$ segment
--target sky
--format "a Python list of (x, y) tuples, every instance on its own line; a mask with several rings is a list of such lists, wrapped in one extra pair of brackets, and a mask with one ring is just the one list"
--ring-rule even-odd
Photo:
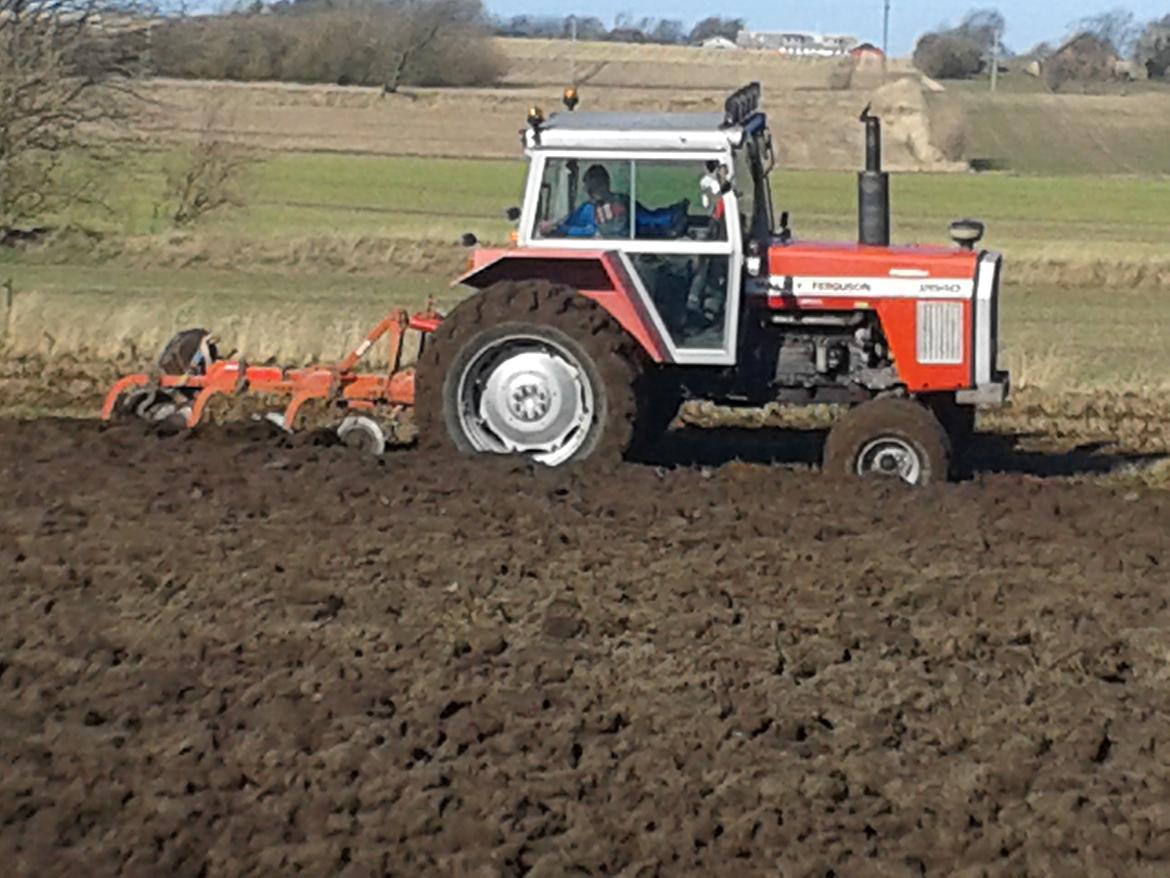
[[(679, 18), (689, 25), (711, 14), (744, 19), (751, 30), (798, 30), (850, 34), (880, 44), (884, 0), (815, 0), (799, 3), (753, 0), (649, 0), (637, 4), (627, 0), (484, 0), (490, 12), (506, 17), (518, 14), (564, 15), (571, 14), (599, 16), (609, 25), (617, 14), (628, 13), (634, 17)], [(965, 0), (891, 0), (891, 51), (898, 55), (909, 54), (918, 36), (943, 24), (956, 24), (969, 9), (988, 6), (1000, 8), (1008, 20), (1004, 44), (1016, 51), (1025, 51), (1041, 41), (1057, 42), (1068, 33), (1070, 22), (1118, 6), (1132, 11), (1140, 22), (1170, 14), (1170, 0), (1028, 0), (1024, 2)]]

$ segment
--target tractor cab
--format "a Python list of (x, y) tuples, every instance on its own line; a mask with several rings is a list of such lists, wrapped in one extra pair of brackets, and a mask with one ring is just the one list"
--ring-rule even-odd
[(745, 256), (765, 250), (773, 221), (767, 174), (773, 162), (765, 115), (758, 110), (759, 88), (753, 85), (736, 94), (724, 113), (675, 113), (653, 114), (575, 112), (553, 114), (547, 121), (535, 111), (523, 136), (529, 170), (518, 232), (518, 246), (535, 253), (593, 253), (603, 247), (626, 275), (666, 359), (679, 364), (732, 365), (737, 359)]

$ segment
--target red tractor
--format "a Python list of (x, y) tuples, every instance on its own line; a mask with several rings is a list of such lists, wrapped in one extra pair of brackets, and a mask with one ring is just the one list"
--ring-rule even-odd
[(916, 485), (945, 477), (973, 429), (976, 405), (1000, 405), (1008, 392), (1008, 375), (996, 367), (1001, 256), (975, 249), (984, 229), (970, 220), (952, 224), (953, 247), (890, 247), (888, 177), (881, 169), (880, 121), (866, 113), (867, 168), (859, 177), (859, 242), (842, 244), (797, 241), (772, 205), (773, 146), (757, 83), (732, 94), (722, 114), (557, 113), (546, 120), (533, 110), (523, 137), (530, 168), (514, 248), (476, 250), (473, 268), (458, 281), (478, 290), (443, 319), (418, 366), (417, 417), (423, 436), (440, 437), (463, 452), (525, 453), (552, 465), (653, 440), (666, 428), (684, 398), (699, 398), (730, 405), (841, 403), (850, 407), (828, 434), (824, 464), (831, 473), (890, 474)]
[[(285, 382), (294, 396), (299, 374), (317, 375), (319, 393), (346, 408), (349, 434), (355, 436), (355, 408), (375, 432), (379, 406), (414, 407), (420, 441), (472, 453), (522, 454), (548, 465), (627, 453), (660, 437), (686, 398), (737, 406), (835, 404), (849, 407), (828, 433), (823, 464), (831, 474), (886, 475), (915, 485), (945, 479), (973, 430), (975, 407), (1002, 404), (1009, 389), (1008, 375), (997, 364), (1001, 256), (976, 249), (984, 228), (971, 220), (951, 224), (952, 247), (890, 247), (889, 183), (881, 167), (880, 121), (865, 112), (867, 167), (859, 176), (859, 239), (857, 243), (804, 242), (793, 238), (786, 213), (775, 215), (769, 178), (775, 150), (755, 82), (727, 98), (723, 113), (575, 113), (576, 92), (566, 91), (567, 113), (530, 113), (523, 139), (529, 165), (523, 206), (508, 213), (518, 224), (512, 247), (475, 249), (470, 270), (457, 280), (473, 292), (441, 320), (435, 315), (399, 316), (395, 325), (425, 334), (415, 373), (374, 380), (345, 370), (294, 371), (257, 378)], [(170, 391), (197, 392), (199, 376), (171, 379)], [(247, 370), (239, 366), (220, 383), (247, 388)], [(117, 408), (133, 382), (112, 390), (105, 413)]]

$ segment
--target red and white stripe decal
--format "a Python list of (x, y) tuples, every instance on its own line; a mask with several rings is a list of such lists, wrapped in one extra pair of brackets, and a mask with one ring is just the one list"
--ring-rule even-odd
[(769, 299), (806, 298), (828, 299), (837, 298), (858, 299), (879, 298), (917, 299), (921, 298), (967, 300), (974, 295), (974, 281), (970, 279), (928, 278), (807, 277), (797, 276), (789, 277), (773, 275), (766, 279), (759, 279), (749, 284), (748, 293), (754, 295), (766, 295)]

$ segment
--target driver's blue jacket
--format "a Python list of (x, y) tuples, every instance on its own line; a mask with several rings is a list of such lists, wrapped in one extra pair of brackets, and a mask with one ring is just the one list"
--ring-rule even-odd
[[(599, 204), (588, 201), (579, 206), (556, 228), (559, 234), (569, 237), (625, 237), (629, 235), (628, 216), (628, 196), (614, 195), (613, 200)], [(680, 205), (657, 209), (648, 209), (640, 204), (636, 204), (636, 235), (640, 237), (660, 237), (677, 222)]]

